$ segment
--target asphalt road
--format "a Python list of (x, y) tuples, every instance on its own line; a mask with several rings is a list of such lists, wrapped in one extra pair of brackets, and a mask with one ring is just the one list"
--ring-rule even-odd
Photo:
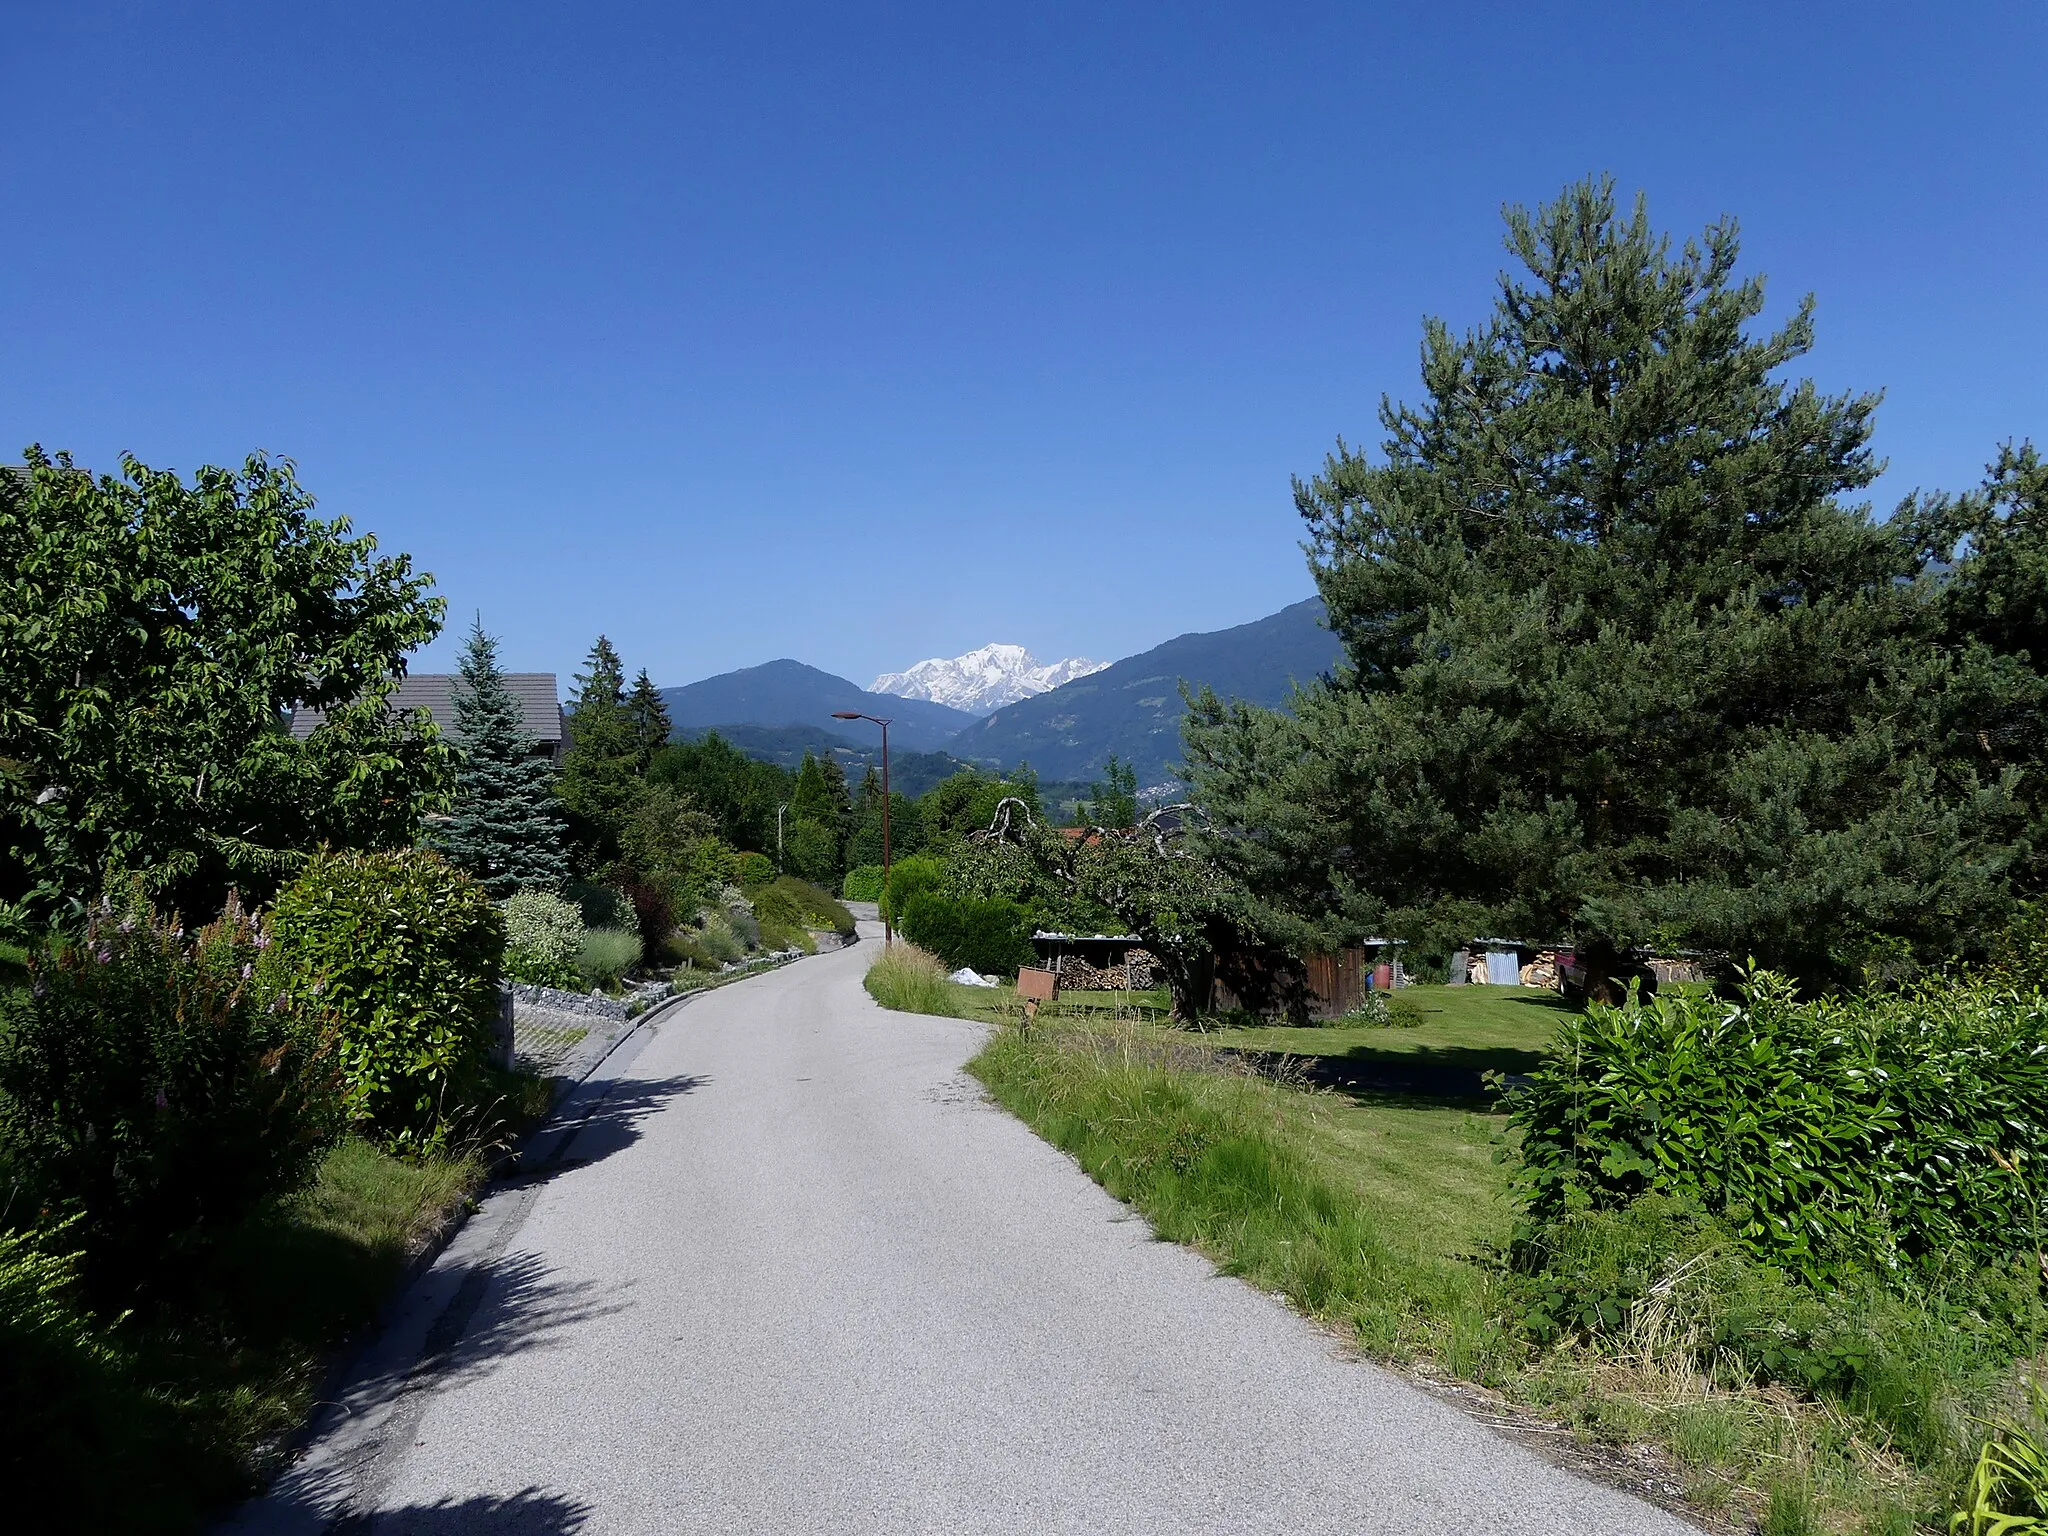
[(1031, 1533), (1470, 1532), (1656, 1536), (1693, 1530), (1664, 1512), (1568, 1474), (1390, 1374), (1353, 1360), (1282, 1305), (1168, 1243), (980, 1093), (959, 1071), (982, 1037), (977, 1025), (880, 1011), (858, 984), (878, 945), (866, 942), (703, 997), (640, 1032), (588, 1089), (581, 1129), (544, 1151), (551, 1169), (496, 1193), (423, 1279), (293, 1472), (233, 1524), (241, 1531), (419, 1533)]

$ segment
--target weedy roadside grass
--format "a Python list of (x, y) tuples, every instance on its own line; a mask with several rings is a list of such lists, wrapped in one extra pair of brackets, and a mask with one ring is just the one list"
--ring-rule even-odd
[[(9, 1466), (15, 1488), (64, 1491), (36, 1529), (47, 1531), (189, 1532), (268, 1481), (338, 1356), (375, 1323), (409, 1266), (439, 1238), (483, 1185), (494, 1153), (547, 1112), (550, 1084), (523, 1074), (494, 1073), (479, 1103), (462, 1119), (471, 1129), (459, 1148), (403, 1160), (363, 1137), (349, 1136), (329, 1150), (308, 1185), (258, 1213), (191, 1261), (189, 1272), (121, 1318), (94, 1317), (66, 1289), (52, 1298), (83, 1342), (32, 1370), (39, 1391), (32, 1402), (13, 1389), (0, 1417), (36, 1412), (44, 1421), (33, 1434), (9, 1435), (0, 1462), (25, 1444), (39, 1447), (40, 1465)], [(0, 1387), (17, 1388), (9, 1362), (0, 1360)]]
[[(226, 1235), (171, 1286), (120, 1318), (94, 1317), (66, 1290), (50, 1298), (78, 1339), (59, 1356), (49, 1349), (50, 1336), (17, 1338), (22, 1354), (6, 1363), (9, 1483), (28, 1504), (40, 1504), (38, 1531), (189, 1532), (260, 1486), (277, 1467), (290, 1435), (305, 1421), (334, 1355), (375, 1320), (407, 1267), (481, 1185), (486, 1164), (476, 1153), (401, 1161), (364, 1139), (348, 1138), (329, 1151), (311, 1184)], [(37, 1448), (34, 1466), (17, 1460), (29, 1444)]]
[[(1259, 1030), (1203, 1035), (1124, 1020), (1044, 1016), (1028, 1029), (1001, 1028), (969, 1068), (1003, 1104), (1150, 1220), (1162, 1238), (1184, 1244), (1353, 1339), (1365, 1353), (1425, 1377), (1474, 1383), (1496, 1394), (1505, 1415), (1567, 1429), (1584, 1442), (1618, 1448), (1638, 1473), (1642, 1448), (1652, 1447), (1694, 1511), (1716, 1525), (1767, 1531), (1897, 1533), (1939, 1528), (1963, 1472), (1946, 1450), (1902, 1447), (1888, 1431), (1836, 1404), (1700, 1367), (1683, 1341), (1657, 1336), (1652, 1314), (1618, 1347), (1533, 1343), (1503, 1257), (1518, 1213), (1506, 1163), (1508, 1123), (1485, 1102), (1305, 1090), (1274, 1060), (1255, 1067), (1213, 1049)], [(1472, 1008), (1463, 1039), (1453, 1019), (1427, 1048), (1541, 1053), (1547, 1017), (1511, 994)], [(1958, 1422), (1971, 1395), (1962, 1379), (1929, 1381), (1947, 1419)], [(959, 1011), (999, 1020), (1015, 1014), (988, 997), (960, 999)]]
[(932, 954), (900, 939), (882, 950), (869, 966), (863, 982), (868, 991), (882, 1007), (901, 1012), (937, 1015), (955, 1015), (964, 1012), (957, 1000), (959, 993), (993, 989), (973, 989), (949, 982), (943, 964)]

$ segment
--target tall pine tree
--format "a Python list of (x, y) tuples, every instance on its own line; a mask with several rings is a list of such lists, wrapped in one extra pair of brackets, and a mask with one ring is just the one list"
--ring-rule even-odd
[(504, 898), (523, 888), (554, 888), (568, 877), (566, 834), (550, 761), (539, 755), (498, 665), (496, 639), (485, 633), (477, 617), (460, 662), (460, 682), (453, 693), (458, 755), (452, 814), (439, 826), (436, 841), (449, 860), (475, 877), (495, 898)]
[(623, 670), (619, 655), (602, 634), (591, 649), (585, 672), (577, 674), (578, 692), (565, 721), (570, 741), (563, 765), (560, 788), (586, 868), (594, 871), (618, 857), (618, 837), (641, 785), (638, 735), (625, 703)]
[(668, 743), (673, 727), (664, 702), (644, 667), (637, 675), (626, 705), (635, 737), (640, 764), (643, 772), (655, 754)]
[(1576, 940), (1599, 965), (1632, 945), (1689, 945), (1763, 959), (1817, 979), (1857, 976), (1872, 961), (1936, 957), (1964, 946), (2004, 908), (2019, 819), (2015, 773), (1955, 753), (1951, 722), (2006, 686), (1979, 651), (1940, 645), (1939, 603), (1909, 540), (1848, 498), (1872, 481), (1872, 395), (1831, 396), (1781, 373), (1813, 344), (1812, 300), (1764, 333), (1762, 279), (1737, 279), (1735, 225), (1722, 221), (1677, 251), (1603, 182), (1575, 185), (1553, 206), (1509, 213), (1507, 246), (1525, 271), (1503, 277), (1492, 317), (1464, 337), (1432, 319), (1423, 333), (1423, 403), (1381, 406), (1386, 437), (1379, 460), (1340, 443), (1319, 476), (1295, 486), (1316, 580), (1350, 663), (1280, 714), (1198, 698), (1186, 732), (1192, 780), (1218, 834), (1212, 845), (1264, 899), (1323, 937), (1383, 925), (1441, 951), (1477, 935)]

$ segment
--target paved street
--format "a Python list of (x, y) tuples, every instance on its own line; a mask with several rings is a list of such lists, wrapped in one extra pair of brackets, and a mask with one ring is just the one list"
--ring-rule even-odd
[(411, 1294), (395, 1326), (298, 1468), (235, 1526), (261, 1532), (530, 1533), (1264, 1532), (1680, 1533), (1690, 1526), (1561, 1471), (1388, 1374), (1352, 1360), (1280, 1304), (1167, 1244), (1016, 1121), (984, 1101), (960, 1069), (982, 1037), (968, 1022), (883, 1013), (858, 984), (878, 945), (866, 941), (695, 1000), (633, 1036), (588, 1088), (583, 1129), (544, 1152), (552, 1169), (497, 1192)]

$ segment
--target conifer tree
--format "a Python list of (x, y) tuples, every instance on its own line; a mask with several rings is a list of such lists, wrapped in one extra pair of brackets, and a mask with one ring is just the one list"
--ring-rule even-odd
[(536, 750), (498, 664), (496, 640), (484, 632), (477, 617), (460, 662), (460, 681), (453, 694), (458, 755), (452, 814), (439, 827), (436, 841), (449, 860), (475, 877), (496, 898), (503, 899), (523, 888), (554, 888), (567, 878), (566, 832), (550, 762)]
[(626, 705), (635, 736), (640, 764), (643, 772), (655, 753), (668, 744), (673, 728), (665, 704), (645, 668), (638, 673)]
[(638, 737), (625, 703), (622, 663), (608, 639), (601, 635), (590, 652), (586, 672), (577, 674), (578, 692), (565, 721), (570, 741), (561, 772), (560, 791), (588, 867), (593, 869), (617, 857), (619, 834), (640, 787)]
[(1510, 211), (1506, 244), (1525, 272), (1503, 275), (1491, 318), (1466, 336), (1426, 322), (1421, 405), (1382, 404), (1385, 445), (1377, 460), (1340, 442), (1319, 476), (1295, 486), (1316, 580), (1349, 664), (1278, 713), (1196, 699), (1186, 732), (1191, 778), (1217, 832), (1210, 845), (1265, 902), (1325, 936), (1383, 926), (1440, 952), (1479, 935), (1574, 941), (1604, 970), (1633, 945), (1689, 945), (1778, 964), (1814, 979), (1855, 978), (1875, 960), (1949, 954), (1997, 921), (2016, 850), (2016, 774), (1954, 752), (1950, 740), (1959, 700), (1978, 710), (2005, 685), (1980, 650), (1940, 645), (1935, 591), (1908, 539), (1848, 498), (1873, 480), (1872, 395), (1831, 395), (1780, 374), (1813, 345), (1811, 298), (1773, 332), (1761, 332), (1762, 279), (1736, 280), (1737, 230), (1724, 220), (1675, 252), (1638, 205), (1624, 217), (1608, 181), (1581, 183), (1538, 212)]

